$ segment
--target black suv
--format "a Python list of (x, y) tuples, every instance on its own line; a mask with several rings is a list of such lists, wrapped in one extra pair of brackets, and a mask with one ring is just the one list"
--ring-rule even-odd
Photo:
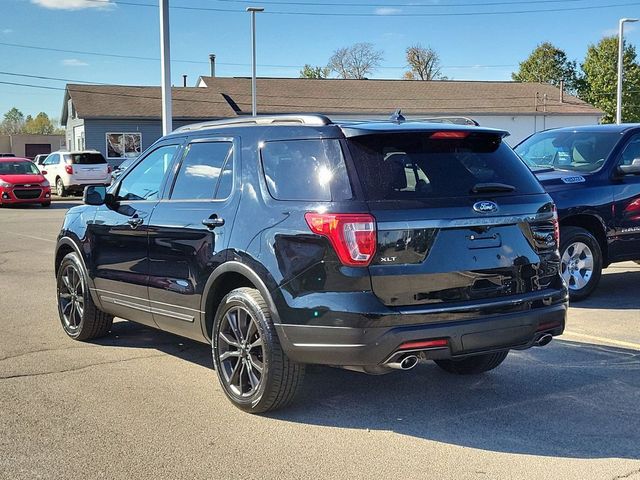
[(324, 364), (372, 373), (411, 369), (420, 360), (433, 360), (449, 373), (467, 374), (484, 372), (501, 364), (509, 350), (543, 345), (564, 331), (568, 292), (559, 273), (558, 226), (554, 204), (528, 169), (502, 140), (506, 132), (475, 127), (399, 121), (337, 124), (320, 115), (291, 115), (212, 122), (182, 128), (154, 143), (108, 190), (98, 185), (85, 189), (84, 205), (70, 209), (65, 219), (54, 256), (59, 312), (66, 334), (80, 341), (108, 334), (114, 315), (211, 344), (214, 362), (223, 391), (236, 406), (251, 413), (263, 412), (289, 404), (302, 380), (305, 364)]
[(612, 263), (632, 260), (640, 262), (640, 124), (624, 124), (620, 125), (594, 125), (554, 129), (534, 134), (515, 147), (516, 151), (531, 168), (557, 205), (560, 221), (560, 234), (561, 270), (569, 289), (571, 300), (581, 300), (589, 296), (596, 287), (601, 275), (602, 268)]

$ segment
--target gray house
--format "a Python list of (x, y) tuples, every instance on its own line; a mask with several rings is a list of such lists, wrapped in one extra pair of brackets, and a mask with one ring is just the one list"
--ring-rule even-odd
[[(466, 116), (474, 119), (484, 126), (504, 129), (512, 133), (507, 141), (513, 145), (534, 132), (548, 128), (599, 123), (603, 112), (549, 84), (510, 82), (458, 81), (352, 80), (327, 79), (259, 78), (257, 84), (259, 113), (291, 113), (314, 112), (323, 113), (334, 119), (385, 119), (399, 107), (408, 119), (441, 116)], [(66, 126), (66, 142), (69, 149), (91, 148), (101, 151), (112, 164), (117, 165), (127, 157), (136, 156), (161, 136), (161, 92), (159, 87), (87, 85), (69, 84), (66, 89), (61, 122)], [(174, 129), (189, 123), (251, 114), (251, 79), (245, 78), (200, 77), (197, 87), (172, 88)]]
[[(112, 165), (117, 165), (127, 158), (137, 156), (154, 142), (162, 136), (161, 107), (161, 91), (159, 87), (130, 86), (108, 86), (67, 84), (61, 118), (66, 130), (66, 143), (68, 149), (94, 149), (100, 151)], [(191, 123), (237, 115), (222, 97), (213, 98), (209, 90), (195, 87), (188, 88), (173, 88), (172, 94), (173, 106), (173, 124), (174, 128)]]

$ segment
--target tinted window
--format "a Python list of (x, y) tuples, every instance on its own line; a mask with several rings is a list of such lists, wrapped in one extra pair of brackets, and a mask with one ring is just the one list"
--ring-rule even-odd
[(203, 142), (190, 144), (182, 161), (171, 195), (171, 199), (222, 199), (228, 197), (230, 192), (232, 172), (231, 171), (233, 144), (229, 142)]
[(601, 167), (620, 138), (620, 134), (613, 132), (586, 132), (552, 131), (535, 134), (524, 141), (515, 148), (516, 153), (534, 170), (550, 168), (580, 172), (593, 172)]
[(433, 132), (403, 134), (380, 134), (349, 138), (349, 144), (367, 200), (383, 200), (396, 199), (409, 200), (429, 198), (466, 196), (488, 191), (493, 195), (503, 193), (531, 194), (543, 191), (533, 175), (508, 146), (501, 142), (500, 136), (474, 133), (462, 138), (432, 138)]
[(155, 150), (148, 155), (132, 169), (127, 171), (127, 175), (123, 178), (118, 191), (118, 198), (125, 200), (156, 200), (159, 196), (159, 191), (163, 181), (165, 173), (169, 169), (172, 158), (179, 146), (173, 145), (161, 147)]
[(632, 165), (633, 161), (640, 158), (640, 134), (635, 134), (630, 140), (627, 144), (620, 158), (619, 165)]
[(269, 192), (273, 198), (280, 200), (337, 201), (352, 198), (352, 193), (339, 140), (315, 140), (278, 141), (265, 143), (261, 151), (262, 160), (265, 178)]
[(76, 153), (65, 155), (65, 162), (80, 165), (104, 164), (106, 161), (102, 154), (98, 153)]

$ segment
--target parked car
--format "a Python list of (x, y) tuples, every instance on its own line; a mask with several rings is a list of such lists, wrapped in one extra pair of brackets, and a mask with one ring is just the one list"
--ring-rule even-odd
[(82, 192), (85, 186), (98, 184), (107, 185), (111, 184), (111, 169), (101, 152), (88, 150), (86, 151), (60, 151), (49, 154), (41, 167), (44, 174), (51, 184), (55, 186), (55, 191), (58, 196), (64, 197), (71, 193)]
[(137, 157), (135, 158), (129, 158), (125, 160), (112, 171), (112, 182), (116, 180), (124, 171), (132, 165), (134, 164), (137, 159)]
[(562, 274), (568, 285), (571, 299), (576, 301), (587, 298), (595, 289), (601, 276), (602, 269), (616, 262), (640, 260), (640, 124), (623, 124), (619, 125), (596, 125), (554, 129), (534, 134), (515, 147), (515, 151), (529, 165), (556, 203), (559, 212), (562, 266)]
[(34, 157), (33, 162), (41, 171), (43, 168), (42, 166), (44, 162), (49, 155), (50, 154), (39, 154)]
[(288, 405), (302, 381), (305, 364), (325, 364), (376, 374), (413, 368), (420, 360), (432, 360), (449, 373), (474, 375), (497, 367), (511, 350), (544, 345), (564, 330), (568, 294), (559, 272), (556, 213), (551, 199), (528, 169), (502, 140), (506, 132), (478, 127), (407, 122), (334, 124), (324, 116), (287, 115), (205, 123), (184, 127), (158, 141), (108, 189), (92, 185), (84, 191), (84, 205), (69, 209), (59, 236), (55, 257), (59, 316), (65, 332), (76, 340), (89, 340), (109, 333), (114, 315), (213, 345), (213, 360), (223, 391), (235, 406), (252, 413), (263, 412)]
[(0, 206), (18, 204), (38, 203), (45, 207), (49, 207), (51, 202), (51, 197), (50, 186), (48, 182), (31, 161), (25, 158), (11, 157), (0, 157)]

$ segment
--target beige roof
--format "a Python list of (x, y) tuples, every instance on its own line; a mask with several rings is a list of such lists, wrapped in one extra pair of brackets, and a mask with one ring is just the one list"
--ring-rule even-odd
[[(305, 79), (259, 78), (257, 82), (258, 104), (260, 113), (307, 112), (311, 111), (327, 114), (389, 114), (399, 108), (406, 114), (416, 115), (453, 114), (534, 114), (539, 113), (602, 115), (601, 111), (581, 100), (565, 93), (563, 103), (560, 103), (560, 89), (551, 85), (535, 83), (478, 81), (438, 81)], [(251, 79), (245, 78), (200, 77), (209, 90), (227, 95), (238, 114), (251, 113)]]
[[(325, 79), (258, 78), (257, 83), (259, 113), (289, 113), (312, 112), (334, 115), (389, 115), (400, 107), (406, 115), (480, 115), (567, 114), (602, 115), (601, 111), (575, 97), (565, 94), (564, 101), (560, 104), (560, 90), (552, 85), (535, 83), (467, 81), (348, 80)], [(116, 86), (68, 84), (61, 118), (66, 121), (67, 97), (71, 96), (78, 118), (110, 118), (161, 119), (161, 91), (159, 87), (141, 86)], [(251, 79), (245, 78), (200, 77), (206, 87), (173, 87), (173, 118), (199, 120), (232, 117), (251, 113)]]
[[(161, 118), (161, 87), (139, 86), (115, 86), (67, 84), (67, 91), (71, 98), (79, 118), (114, 118), (151, 119)], [(222, 95), (211, 92), (206, 89), (175, 87), (172, 89), (173, 111), (174, 118), (197, 119), (221, 118), (237, 115)], [(63, 112), (63, 120), (67, 116)], [(66, 98), (64, 107), (66, 111)]]

